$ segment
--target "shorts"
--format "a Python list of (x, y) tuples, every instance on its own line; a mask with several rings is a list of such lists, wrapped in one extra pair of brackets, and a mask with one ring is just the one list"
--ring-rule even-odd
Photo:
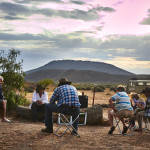
[(128, 117), (132, 117), (133, 115), (133, 110), (122, 110), (115, 112), (113, 110), (109, 112), (111, 113), (110, 114), (115, 117), (121, 118), (122, 117), (127, 118)]

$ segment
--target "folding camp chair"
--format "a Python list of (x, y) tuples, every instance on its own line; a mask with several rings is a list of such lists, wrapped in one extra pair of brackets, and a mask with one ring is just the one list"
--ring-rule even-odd
[(129, 121), (127, 122), (125, 122), (128, 129), (129, 130), (131, 131), (127, 134), (128, 133), (124, 134), (122, 132), (120, 126), (120, 124), (119, 124), (121, 120), (120, 119), (115, 117), (115, 119), (114, 119), (116, 124), (115, 127), (115, 128), (118, 127), (119, 131), (119, 133), (115, 133), (116, 135), (120, 135), (133, 136), (134, 135), (133, 128), (132, 126), (131, 126), (134, 119), (134, 118), (130, 116), (125, 116), (125, 115), (120, 118), (123, 119), (121, 118), (126, 119)]
[[(60, 137), (64, 135), (68, 130), (72, 133), (72, 129), (73, 130), (77, 133), (73, 135), (75, 135), (79, 137), (81, 136), (79, 134), (73, 126), (73, 123), (79, 118), (79, 114), (75, 119), (76, 120), (72, 120), (72, 116), (70, 116), (70, 120), (66, 117), (68, 116), (63, 115), (65, 114), (60, 113), (59, 112), (58, 117), (59, 126), (55, 132), (55, 135)], [(66, 126), (66, 128), (64, 132), (62, 133), (58, 133), (59, 129), (63, 126)], [(61, 122), (62, 120), (62, 124)]]

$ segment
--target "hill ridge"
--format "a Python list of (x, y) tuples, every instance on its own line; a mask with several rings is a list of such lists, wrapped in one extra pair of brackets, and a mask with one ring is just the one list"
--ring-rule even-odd
[(53, 61), (52, 61), (42, 66), (32, 70), (27, 71), (26, 74), (27, 74), (41, 70), (54, 69), (61, 69), (68, 70), (72, 69), (79, 70), (86, 70), (93, 71), (102, 72), (115, 75), (136, 75), (132, 73), (120, 68), (115, 66), (111, 64), (109, 64), (102, 62), (90, 61), (74, 60), (55, 60)]

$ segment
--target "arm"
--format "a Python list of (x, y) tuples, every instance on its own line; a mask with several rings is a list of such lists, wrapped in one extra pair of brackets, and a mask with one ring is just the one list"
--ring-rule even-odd
[(145, 107), (142, 103), (137, 103), (137, 106), (141, 108), (142, 109), (146, 108)]
[(57, 90), (56, 88), (52, 96), (53, 97), (51, 97), (49, 102), (52, 104), (56, 103), (54, 102), (58, 100), (58, 97)]
[(115, 113), (117, 110), (114, 106), (113, 101), (113, 100), (111, 97), (109, 100), (110, 107), (114, 110)]
[(44, 91), (44, 96), (42, 102), (43, 104), (48, 103), (48, 95), (46, 91)]
[(32, 98), (32, 102), (36, 102), (37, 101), (36, 96), (36, 92), (34, 92)]

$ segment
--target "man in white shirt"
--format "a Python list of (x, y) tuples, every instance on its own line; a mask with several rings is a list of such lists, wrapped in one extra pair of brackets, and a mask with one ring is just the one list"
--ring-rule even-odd
[[(46, 92), (44, 87), (40, 84), (38, 84), (35, 92), (33, 93), (32, 102), (31, 108), (32, 112), (33, 121), (36, 122), (37, 122), (37, 117), (38, 119), (37, 114), (37, 112), (41, 111), (42, 113), (43, 111), (43, 117), (45, 113), (45, 104), (48, 103), (48, 96), (47, 92)], [(43, 119), (44, 121), (44, 118)]]

